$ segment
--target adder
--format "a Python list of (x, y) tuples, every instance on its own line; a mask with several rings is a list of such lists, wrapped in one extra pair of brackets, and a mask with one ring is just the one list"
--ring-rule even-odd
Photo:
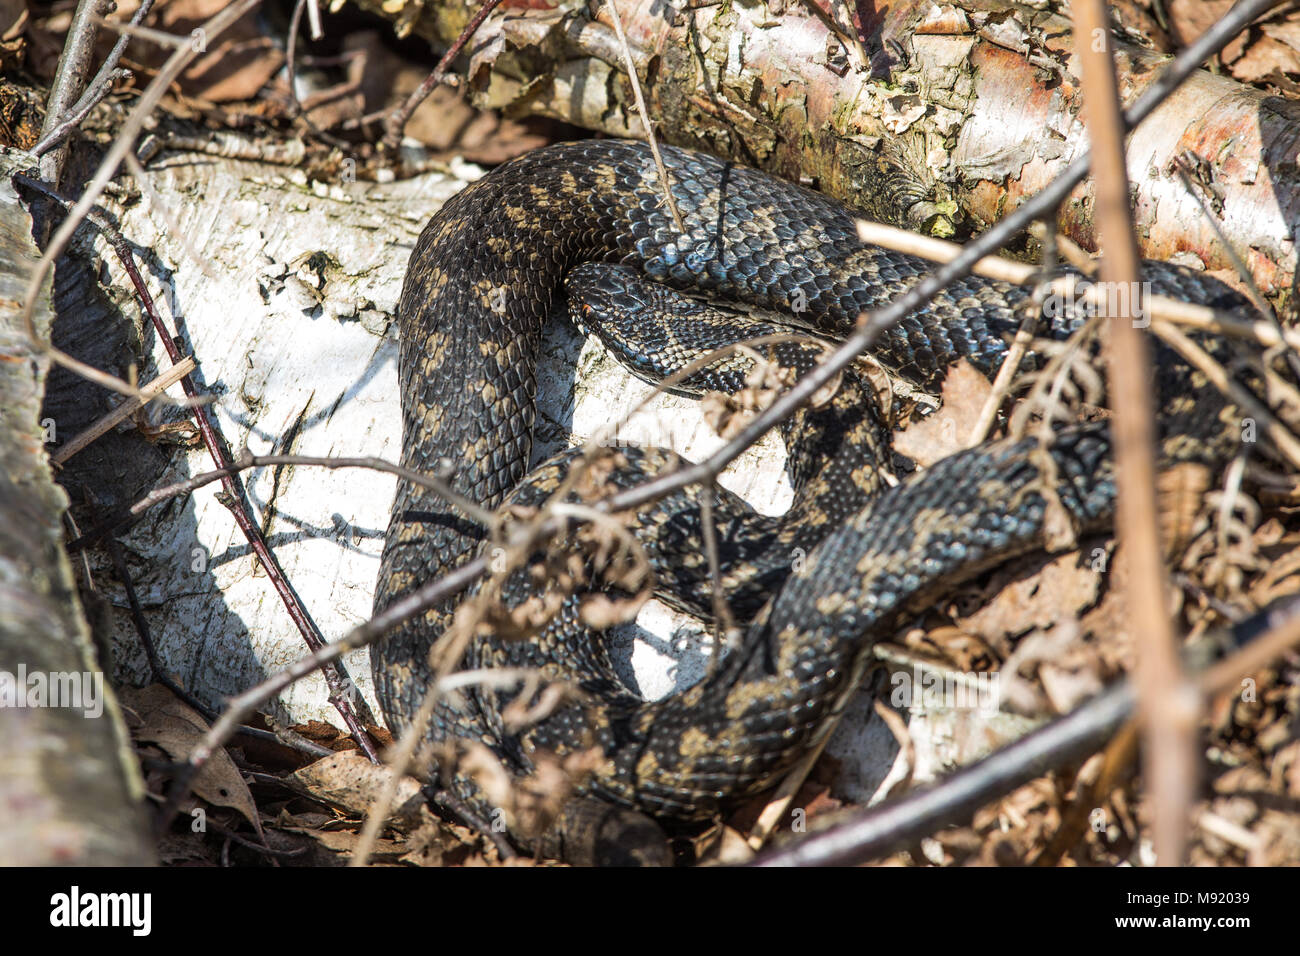
[[(540, 545), (491, 585), (505, 611), (476, 628), (460, 667), (529, 667), (576, 690), (541, 721), (519, 726), (502, 715), (521, 690), (492, 683), (440, 695), (426, 735), (442, 758), (436, 783), (485, 820), (509, 822), (516, 842), (581, 862), (665, 862), (659, 826), (708, 819), (773, 784), (823, 738), (866, 666), (872, 645), (943, 592), (1011, 557), (1044, 547), (1048, 521), (1064, 513), (1079, 534), (1108, 529), (1114, 513), (1115, 483), (1111, 439), (1104, 421), (1059, 426), (1050, 440), (1007, 438), (970, 449), (908, 475), (889, 448), (889, 424), (866, 377), (854, 371), (784, 426), (796, 504), (780, 519), (763, 518), (726, 492), (690, 487), (619, 518), (648, 558), (656, 595), (707, 618), (715, 608), (701, 522), (702, 495), (710, 494), (727, 605), (744, 633), (708, 678), (663, 700), (645, 701), (620, 682), (590, 611), (592, 592), (623, 599), (642, 586), (624, 564), (610, 570), (612, 543), (573, 527), (564, 539), (578, 557), (567, 561)], [(432, 472), (451, 465), (453, 487), (483, 507), (526, 515), (554, 500), (585, 503), (675, 466), (671, 454), (632, 447), (596, 461), (583, 448), (565, 452), (529, 475), (537, 348), (544, 323), (567, 307), (580, 326), (601, 336), (635, 373), (657, 382), (711, 349), (758, 335), (797, 334), (715, 364), (676, 385), (687, 394), (742, 391), (759, 362), (771, 362), (778, 385), (810, 369), (827, 341), (846, 336), (861, 315), (909, 288), (933, 266), (911, 256), (862, 244), (850, 209), (809, 189), (696, 152), (664, 147), (669, 185), (686, 230), (675, 228), (651, 154), (642, 143), (608, 140), (552, 145), (502, 165), (446, 202), (425, 227), (411, 256), (398, 310), (404, 465)], [(933, 390), (958, 358), (994, 375), (1027, 306), (1026, 289), (968, 276), (881, 337), (870, 358), (899, 379)], [(485, 545), (487, 531), (436, 494), (403, 481), (397, 491), (379, 575), (376, 609), (471, 558)], [(1165, 354), (1157, 364), (1163, 460), (1222, 462), (1238, 446), (1234, 413), (1199, 376)], [(597, 754), (549, 831), (533, 834), (491, 800), (456, 755), (481, 744), (518, 784), (548, 755)], [(433, 678), (428, 649), (452, 625), (457, 601), (403, 624), (371, 650), (381, 708), (395, 732), (409, 727)], [(1155, 292), (1223, 308), (1240, 308), (1239, 297), (1212, 279), (1171, 265), (1148, 262), (1144, 274)], [(1060, 311), (1040, 321), (1039, 335), (1060, 340), (1080, 326), (1080, 316)], [(903, 475), (893, 488), (882, 479), (891, 470)]]

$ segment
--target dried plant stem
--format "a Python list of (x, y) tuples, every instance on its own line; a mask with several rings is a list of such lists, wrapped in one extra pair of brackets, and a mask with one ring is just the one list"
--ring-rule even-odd
[(1022, 321), (993, 382), (990, 393), (981, 408), (978, 419), (966, 441), (966, 447), (974, 447), (985, 440), (1006, 395), (1033, 338), (1035, 320), (1033, 316), (1026, 316)]
[[(1271, 346), (1284, 342), (1291, 348), (1300, 348), (1300, 331), (1279, 328), (1275, 322), (1241, 320), (1229, 313), (1202, 305), (1162, 296), (1146, 297), (1143, 303), (1149, 316), (1203, 330), (1221, 333)], [(859, 219), (857, 224), (859, 237), (866, 242), (941, 263), (950, 263), (961, 253), (963, 246), (945, 240), (918, 235), (896, 227)], [(979, 260), (971, 270), (972, 274), (1020, 285), (1031, 285), (1037, 281), (1038, 271), (1035, 266), (991, 254)], [(1104, 303), (1103, 291), (1094, 286), (1078, 296), (1081, 280), (1076, 276), (1063, 276), (1052, 280), (1047, 289), (1049, 294), (1078, 299), (1083, 303)], [(1066, 249), (1065, 237), (1059, 237), (1062, 250)]]
[(39, 157), (63, 142), (80, 124), (93, 109), (110, 91), (114, 82), (131, 75), (130, 71), (123, 69), (112, 71), (103, 78), (92, 83), (67, 117), (51, 128), (31, 150), (33, 156)]
[(226, 465), (153, 490), (130, 506), (125, 512), (70, 542), (67, 546), (70, 551), (79, 549), (139, 516), (152, 507), (248, 469), (258, 467), (291, 466), (321, 467), (329, 469), (362, 468), (388, 473), (435, 492), (460, 510), (470, 519), (486, 527), (494, 524), (495, 516), (453, 489), (440, 478), (420, 473), (376, 457), (309, 456), (297, 455), (254, 455), (245, 453)]
[(121, 34), (127, 39), (138, 38), (152, 43), (158, 46), (175, 50), (192, 45), (193, 41), (192, 37), (174, 34), (161, 30), (140, 26), (134, 19), (126, 23), (104, 19), (100, 19), (97, 24)]
[(301, 19), (307, 0), (297, 0), (293, 10), (287, 32), (286, 53), (286, 79), (289, 101), (294, 114), (301, 113), (302, 105), (298, 98), (296, 91), (296, 62), (297, 42)]
[[(72, 106), (64, 118), (48, 118), (41, 139), (32, 150), (34, 155), (40, 156), (58, 144), (69, 135), (109, 91), (116, 80), (131, 74), (126, 70), (119, 70), (117, 66), (129, 42), (130, 36), (124, 33), (118, 40), (76, 104)], [(143, 0), (130, 20), (130, 25), (135, 26), (140, 24), (152, 8), (153, 0)], [(116, 28), (116, 23), (94, 16), (93, 23)]]
[(50, 457), (55, 465), (61, 465), (98, 438), (145, 406), (149, 402), (163, 394), (166, 389), (195, 370), (196, 364), (192, 357), (187, 356), (150, 382), (140, 388), (138, 395), (130, 398), (76, 435)]
[(1291, 597), (1288, 602), (1263, 613), (1263, 633), (1256, 638), (1253, 633), (1247, 635), (1249, 642), (1233, 654), (1199, 674), (1198, 684), (1203, 694), (1212, 695), (1238, 689), (1242, 679), (1273, 663), (1280, 656), (1300, 644), (1300, 602)]
[[(1125, 595), (1138, 639), (1136, 681), (1144, 738), (1143, 760), (1147, 785), (1155, 806), (1153, 832), (1157, 859), (1166, 865), (1179, 865), (1184, 859), (1193, 788), (1198, 776), (1195, 733), (1200, 703), (1183, 671), (1167, 601), (1168, 583), (1160, 546), (1156, 477), (1154, 404), (1149, 375), (1149, 346), (1136, 324), (1138, 303), (1129, 300), (1128, 307), (1112, 317), (1105, 337), (1118, 489), (1116, 526), (1131, 569)], [(1141, 264), (1130, 211), (1122, 113), (1110, 46), (1109, 13), (1103, 0), (1073, 0), (1074, 48), (1082, 64), (1086, 120), (1094, 166), (1095, 215), (1103, 254), (1101, 278), (1122, 288), (1138, 288)]]
[(757, 851), (761, 849), (786, 813), (796, 795), (827, 745), (834, 727), (842, 716), (842, 712), (833, 718), (830, 730), (823, 734), (819, 742), (806, 754), (799, 761), (781, 781), (771, 799), (764, 807), (745, 839), (752, 850)]
[(672, 183), (668, 172), (662, 160), (652, 122), (645, 103), (634, 59), (625, 35), (615, 0), (606, 0), (606, 5), (609, 11), (621, 49), (627, 73), (639, 115), (644, 125), (647, 138), (657, 169), (666, 204), (679, 234), (686, 234), (686, 229), (672, 194)]

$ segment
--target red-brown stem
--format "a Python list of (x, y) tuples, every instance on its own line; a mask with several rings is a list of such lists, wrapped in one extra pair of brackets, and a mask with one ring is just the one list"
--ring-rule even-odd
[[(225, 470), (220, 479), (229, 501), (229, 508), (310, 649), (317, 652), (325, 643), (323, 636), (308, 615), (288, 581), (281, 566), (251, 516), (243, 486), (225, 452), (226, 444), (203, 405), (195, 403), (192, 410), (206, 448), (219, 470)], [(142, 305), (173, 364), (180, 362), (183, 356), (157, 310), (129, 247), (121, 235), (102, 221), (96, 223), (113, 247), (134, 287)], [(380, 760), (351, 704), (350, 683), (337, 663), (330, 662), (323, 670), (331, 692), (331, 701), (364, 754), (376, 764)], [(71, 209), (73, 203), (45, 183), (21, 175), (23, 182), (62, 205), (65, 210)], [(180, 380), (188, 398), (195, 399), (201, 395), (189, 374)]]
[(385, 122), (386, 132), (381, 145), (386, 151), (394, 152), (398, 149), (404, 129), (417, 107), (443, 80), (451, 64), (464, 48), (468, 41), (487, 17), (499, 4), (502, 0), (485, 0), (482, 6), (429, 75), (401, 106), (390, 114)]

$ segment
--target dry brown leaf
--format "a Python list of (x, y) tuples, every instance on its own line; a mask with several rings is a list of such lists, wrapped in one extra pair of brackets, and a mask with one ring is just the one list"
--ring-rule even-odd
[[(250, 101), (283, 67), (286, 57), (273, 38), (260, 27), (256, 12), (242, 17), (212, 41), (182, 74), (178, 83), (185, 94), (212, 103)], [(210, 17), (228, 5), (228, 0), (164, 0), (157, 3), (146, 19), (146, 26), (200, 42), (206, 39), (194, 34)], [(131, 46), (130, 61), (149, 70), (158, 69), (172, 51), (154, 44), (138, 43)], [(118, 6), (116, 19), (129, 18), (138, 8), (138, 2), (123, 0)], [(106, 32), (103, 42), (112, 43), (116, 35)]]
[(957, 620), (961, 629), (974, 634), (995, 645), (1007, 638), (1032, 629), (1046, 629), (1063, 619), (1076, 619), (1097, 600), (1102, 573), (1106, 566), (1107, 555), (1102, 551), (1098, 554), (1073, 552), (1055, 557), (1034, 573), (1019, 580), (1006, 580), (1012, 575), (1024, 573), (1024, 564), (1013, 566), (995, 576), (989, 590), (1000, 588), (993, 599), (978, 610)]
[[(387, 785), (390, 770), (386, 767), (376, 766), (358, 752), (348, 750), (323, 758), (283, 778), (286, 784), (309, 798), (357, 816), (366, 814)], [(415, 829), (422, 821), (420, 810), (424, 803), (419, 782), (405, 775), (399, 783), (389, 821), (394, 828), (401, 830)]]
[(1262, 25), (1263, 32), (1270, 37), (1289, 46), (1294, 50), (1300, 50), (1300, 20), (1293, 16), (1286, 19), (1266, 23)]
[(747, 863), (757, 855), (742, 833), (728, 825), (723, 825), (706, 833), (707, 839), (696, 843), (697, 861), (702, 865), (738, 865)]
[[(1188, 45), (1224, 16), (1236, 0), (1168, 0), (1166, 10), (1171, 34), (1180, 47)], [(1225, 49), (1221, 57), (1223, 62), (1231, 62), (1239, 56), (1244, 45), (1244, 37), (1239, 37)]]
[(894, 446), (899, 453), (911, 458), (921, 467), (926, 467), (969, 446), (983, 406), (992, 392), (992, 387), (984, 376), (963, 359), (950, 368), (944, 381), (942, 393), (942, 407), (935, 413), (920, 422), (915, 422), (895, 435)]
[[(127, 721), (134, 740), (157, 744), (175, 761), (187, 760), (194, 749), (204, 738), (209, 728), (203, 717), (177, 698), (165, 686), (153, 684), (143, 688), (124, 688), (120, 694), (123, 705), (131, 711)], [(250, 792), (239, 770), (225, 749), (218, 748), (211, 755), (195, 777), (192, 786), (193, 792), (210, 804), (232, 808), (242, 815), (262, 834), (260, 819)]]
[(1255, 82), (1266, 78), (1275, 71), (1282, 74), (1300, 74), (1300, 53), (1288, 45), (1270, 37), (1263, 37), (1248, 48), (1240, 59), (1232, 64), (1230, 70), (1234, 77), (1243, 82)]
[(1193, 539), (1203, 525), (1202, 516), (1204, 497), (1211, 485), (1211, 474), (1207, 466), (1195, 463), (1187, 462), (1175, 465), (1159, 473), (1157, 477), (1158, 518), (1162, 544), (1167, 555), (1181, 553)]

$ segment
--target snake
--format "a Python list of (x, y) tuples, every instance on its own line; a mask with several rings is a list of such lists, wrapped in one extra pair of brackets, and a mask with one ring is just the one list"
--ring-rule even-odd
[[(1012, 436), (969, 448), (911, 473), (890, 446), (891, 423), (870, 375), (856, 365), (782, 426), (796, 502), (785, 516), (766, 518), (720, 487), (688, 486), (603, 524), (572, 522), (556, 543), (529, 545), (487, 586), (498, 612), (457, 624), (474, 599), (450, 600), (399, 624), (372, 648), (372, 669), (381, 709), (394, 733), (409, 729), (441, 671), (431, 649), (455, 627), (467, 628), (461, 670), (529, 669), (570, 691), (539, 718), (519, 724), (508, 708), (532, 703), (539, 689), (486, 681), (437, 694), (424, 733), (436, 786), (483, 821), (503, 819), (514, 843), (578, 862), (665, 862), (663, 832), (716, 817), (773, 785), (825, 739), (868, 666), (873, 645), (954, 586), (1018, 555), (1044, 549), (1062, 515), (1078, 535), (1110, 529), (1117, 499), (1113, 446), (1106, 420), (1064, 423), (1050, 437)], [(634, 374), (658, 382), (712, 351), (759, 335), (780, 341), (722, 358), (673, 385), (682, 394), (740, 393), (765, 371), (777, 390), (802, 376), (865, 315), (907, 291), (932, 270), (930, 261), (862, 242), (852, 209), (809, 188), (701, 152), (662, 146), (662, 172), (644, 142), (590, 139), (540, 148), (499, 166), (446, 201), (425, 226), (412, 251), (397, 310), (403, 465), (444, 476), (465, 499), (518, 523), (563, 501), (575, 510), (680, 466), (674, 454), (629, 446), (598, 459), (579, 447), (530, 469), (539, 343), (545, 325), (568, 314), (582, 330), (597, 335)], [(878, 338), (868, 360), (899, 381), (934, 391), (959, 359), (992, 378), (1032, 303), (1029, 289), (973, 275), (960, 279)], [(606, 624), (593, 618), (593, 593), (614, 604), (647, 587), (670, 604), (707, 618), (717, 610), (716, 582), (734, 620), (732, 647), (698, 684), (649, 701), (622, 682), (611, 664)], [(397, 486), (376, 588), (376, 612), (504, 540), (432, 488), (402, 479)], [(1156, 362), (1161, 459), (1221, 463), (1233, 453), (1231, 406), (1184, 364)], [(532, 830), (484, 783), (482, 757), (525, 793), (548, 761), (583, 760), (559, 807)], [(1241, 308), (1238, 294), (1200, 272), (1164, 263), (1146, 263), (1144, 277), (1158, 293), (1223, 309)], [(1039, 314), (1038, 335), (1062, 341), (1080, 328), (1078, 314)], [(705, 510), (716, 526), (716, 568), (707, 560)], [(635, 549), (644, 556), (646, 585), (629, 567)]]

